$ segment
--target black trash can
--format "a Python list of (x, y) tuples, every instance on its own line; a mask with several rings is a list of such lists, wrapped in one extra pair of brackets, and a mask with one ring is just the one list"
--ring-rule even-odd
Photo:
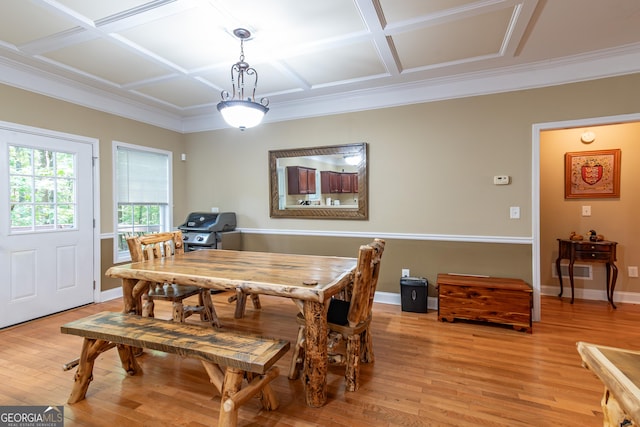
[(400, 279), (401, 291), (401, 305), (402, 311), (423, 313), (427, 313), (428, 289), (428, 283), (426, 278), (410, 277), (404, 277)]

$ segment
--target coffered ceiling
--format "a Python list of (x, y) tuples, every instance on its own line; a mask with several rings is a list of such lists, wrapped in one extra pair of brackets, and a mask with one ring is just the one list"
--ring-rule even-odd
[(181, 132), (190, 132), (227, 127), (216, 109), (221, 90), (231, 90), (230, 66), (239, 59), (240, 43), (231, 33), (238, 27), (250, 29), (253, 37), (244, 44), (245, 60), (259, 72), (256, 98), (269, 97), (271, 107), (265, 121), (276, 121), (566, 83), (640, 71), (640, 0), (629, 0), (151, 0), (1, 0), (0, 5), (0, 82)]

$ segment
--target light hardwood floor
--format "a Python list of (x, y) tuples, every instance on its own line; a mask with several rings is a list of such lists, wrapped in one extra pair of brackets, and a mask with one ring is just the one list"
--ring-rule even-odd
[[(598, 379), (582, 366), (575, 345), (578, 340), (640, 350), (640, 305), (620, 304), (615, 311), (604, 302), (578, 300), (571, 306), (566, 298), (542, 297), (542, 322), (535, 322), (532, 335), (501, 327), (460, 322), (439, 323), (436, 312), (422, 313), (402, 312), (399, 306), (375, 304), (373, 326), (375, 364), (363, 365), (361, 389), (356, 392), (345, 392), (341, 367), (331, 367), (328, 379), (328, 402), (322, 409), (305, 407), (301, 381), (290, 381), (286, 378), (291, 351), (280, 360), (281, 375), (272, 384), (282, 403), (277, 411), (262, 411), (257, 398), (240, 407), (240, 426), (557, 426), (602, 426), (600, 402), (603, 388)], [(86, 400), (65, 408), (65, 426), (196, 426), (215, 425), (218, 415), (219, 399), (198, 361), (148, 350), (139, 360), (144, 371), (143, 376), (128, 377), (120, 366), (116, 350), (112, 350), (98, 357)], [(72, 388), (74, 371), (63, 372), (61, 365), (79, 355), (82, 338), (60, 334), (60, 324), (103, 310), (121, 311), (121, 299), (60, 313), (0, 331), (0, 361), (2, 368), (0, 387), (0, 405), (64, 405)], [(249, 303), (245, 319), (233, 320), (234, 305), (226, 302), (227, 293), (212, 296), (221, 321), (227, 328), (238, 328), (295, 341), (297, 326), (294, 318), (297, 310), (293, 302), (272, 297), (261, 297), (263, 309), (256, 312)], [(158, 317), (170, 318), (169, 306), (158, 302), (156, 312)]]

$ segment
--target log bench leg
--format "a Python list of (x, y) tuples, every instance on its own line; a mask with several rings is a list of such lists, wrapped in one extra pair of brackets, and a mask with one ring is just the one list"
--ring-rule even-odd
[[(76, 373), (74, 377), (74, 385), (67, 403), (72, 404), (84, 399), (90, 383), (93, 378), (93, 368), (95, 360), (100, 354), (114, 347), (113, 343), (102, 340), (85, 338), (80, 356)], [(140, 372), (141, 370), (133, 355), (133, 349), (129, 346), (125, 349), (120, 349), (121, 346), (117, 346), (123, 366), (129, 374)]]
[(244, 371), (233, 368), (227, 368), (225, 373), (224, 380), (221, 392), (221, 402), (219, 420), (218, 425), (221, 427), (234, 427), (237, 425), (238, 417), (238, 412), (236, 407), (230, 408), (229, 410), (225, 410), (224, 406), (228, 399), (239, 392), (244, 378)]
[[(273, 367), (264, 375), (258, 375), (235, 368), (228, 368), (224, 371), (217, 365), (206, 361), (202, 361), (203, 366), (209, 375), (211, 383), (215, 386), (221, 396), (221, 402), (218, 426), (225, 427), (233, 427), (237, 425), (239, 407), (258, 393), (263, 407), (265, 410), (274, 410), (278, 408), (279, 404), (276, 394), (271, 388), (269, 383), (279, 375), (279, 368)], [(248, 384), (242, 389), (242, 382), (246, 377)]]
[(142, 370), (136, 359), (136, 355), (141, 349), (133, 347), (126, 345), (118, 344), (117, 348), (123, 369), (130, 375), (135, 375), (142, 372)]
[[(93, 378), (93, 369), (96, 358), (102, 353), (116, 346), (111, 342), (102, 340), (85, 338), (83, 344), (81, 355), (78, 362), (78, 367), (74, 379), (74, 385), (70, 396), (68, 400), (69, 404), (77, 403), (85, 398), (89, 385)], [(117, 345), (118, 351), (121, 361), (123, 367), (129, 375), (134, 375), (142, 371), (134, 356), (134, 348), (129, 346)]]

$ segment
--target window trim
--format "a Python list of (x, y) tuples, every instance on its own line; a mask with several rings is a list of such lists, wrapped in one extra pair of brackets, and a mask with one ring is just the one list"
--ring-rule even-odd
[(112, 143), (112, 205), (113, 235), (113, 257), (114, 263), (126, 262), (131, 261), (130, 254), (118, 251), (118, 203), (117, 190), (118, 186), (117, 175), (117, 151), (119, 147), (125, 148), (131, 150), (143, 151), (166, 155), (168, 163), (168, 203), (166, 217), (167, 221), (166, 226), (164, 231), (170, 231), (173, 227), (173, 152), (166, 150), (122, 142), (113, 140)]

